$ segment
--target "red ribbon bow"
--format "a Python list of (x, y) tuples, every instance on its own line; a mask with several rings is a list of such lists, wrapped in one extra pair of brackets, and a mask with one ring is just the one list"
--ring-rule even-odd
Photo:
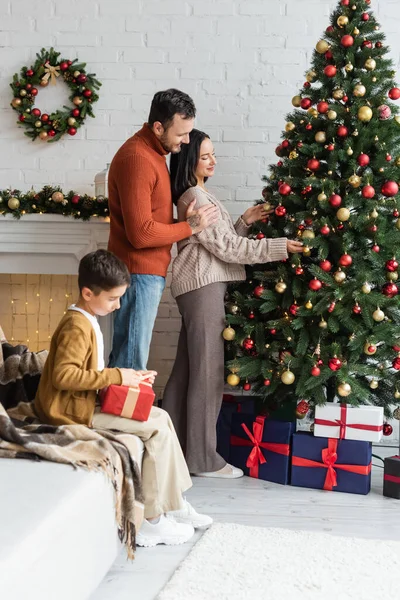
[(316, 418), (314, 423), (318, 425), (329, 426), (339, 426), (340, 428), (339, 438), (344, 440), (347, 426), (349, 428), (364, 430), (367, 431), (382, 431), (383, 425), (352, 424), (347, 423), (347, 404), (341, 404), (340, 407), (341, 410), (340, 419), (330, 420)]
[(326, 476), (323, 488), (325, 490), (332, 491), (333, 487), (337, 487), (337, 474), (336, 469), (344, 470), (350, 472), (363, 475), (368, 475), (371, 471), (371, 463), (365, 466), (361, 465), (355, 465), (337, 464), (337, 449), (338, 439), (328, 438), (328, 447), (322, 450), (322, 462), (315, 461), (300, 457), (294, 456), (292, 458), (292, 466), (311, 467), (325, 467), (327, 470)]
[(252, 477), (258, 478), (259, 472), (259, 465), (267, 462), (267, 461), (261, 449), (263, 449), (286, 456), (289, 456), (290, 451), (289, 444), (262, 442), (265, 420), (266, 417), (258, 416), (253, 423), (253, 434), (249, 429), (244, 422), (241, 425), (243, 429), (249, 438), (249, 440), (247, 440), (237, 436), (231, 436), (230, 441), (231, 445), (242, 446), (253, 446), (245, 465), (250, 469), (249, 475)]

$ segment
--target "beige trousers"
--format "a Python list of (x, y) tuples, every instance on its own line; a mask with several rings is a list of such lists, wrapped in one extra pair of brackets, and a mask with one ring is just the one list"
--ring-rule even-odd
[(172, 422), (168, 414), (160, 408), (153, 407), (148, 420), (144, 422), (137, 421), (103, 413), (96, 411), (93, 418), (92, 426), (96, 429), (102, 429), (115, 430), (136, 435), (143, 441), (145, 448), (142, 466), (142, 485), (145, 508), (144, 513), (144, 518), (150, 518), (169, 511), (178, 510), (182, 507), (182, 493), (192, 486), (190, 475)]

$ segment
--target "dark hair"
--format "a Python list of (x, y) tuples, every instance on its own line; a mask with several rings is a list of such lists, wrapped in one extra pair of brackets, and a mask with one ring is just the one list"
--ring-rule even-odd
[(167, 90), (158, 92), (154, 96), (152, 102), (148, 119), (148, 123), (151, 127), (157, 121), (161, 123), (166, 130), (169, 127), (175, 114), (179, 114), (185, 119), (194, 118), (196, 115), (196, 109), (192, 99), (188, 94), (172, 88)]
[(110, 252), (104, 249), (100, 249), (84, 256), (79, 263), (78, 278), (78, 282), (80, 293), (83, 287), (87, 287), (97, 295), (102, 291), (108, 291), (116, 287), (124, 285), (130, 285), (130, 275), (127, 267), (120, 259)]
[[(190, 134), (190, 140), (188, 144), (182, 144), (180, 153), (171, 154), (170, 165), (171, 186), (173, 201), (176, 204), (180, 196), (188, 189), (197, 185), (197, 179), (195, 173), (200, 156), (200, 147), (204, 139), (210, 139), (207, 134), (194, 128)], [(207, 181), (206, 177), (203, 181)]]

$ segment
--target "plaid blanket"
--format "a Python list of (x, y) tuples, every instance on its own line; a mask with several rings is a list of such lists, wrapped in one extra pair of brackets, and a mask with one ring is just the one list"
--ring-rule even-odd
[(33, 353), (23, 346), (12, 346), (2, 339), (0, 355), (0, 458), (18, 458), (50, 461), (102, 472), (111, 480), (115, 493), (115, 505), (119, 536), (126, 545), (129, 558), (134, 557), (136, 531), (141, 525), (144, 511), (140, 479), (140, 472), (135, 458), (136, 446), (132, 437), (127, 434), (105, 430), (94, 430), (82, 425), (51, 426), (39, 423), (33, 409), (33, 401), (40, 375), (47, 353)]

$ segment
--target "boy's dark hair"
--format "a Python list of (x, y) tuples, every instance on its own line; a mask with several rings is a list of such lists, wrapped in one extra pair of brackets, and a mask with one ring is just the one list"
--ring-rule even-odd
[(196, 115), (196, 109), (192, 99), (188, 94), (172, 88), (167, 90), (158, 92), (154, 95), (152, 102), (148, 119), (148, 123), (151, 127), (156, 122), (160, 122), (166, 130), (171, 125), (174, 115), (177, 114), (181, 115), (185, 119), (194, 118)]
[(87, 287), (97, 295), (102, 291), (108, 291), (113, 288), (125, 285), (130, 285), (130, 274), (128, 269), (122, 261), (112, 253), (104, 249), (100, 249), (84, 256), (79, 263), (78, 278), (78, 282), (80, 293), (83, 287)]
[[(188, 189), (197, 185), (197, 179), (195, 173), (200, 156), (200, 151), (201, 143), (206, 139), (210, 139), (207, 134), (194, 128), (190, 134), (190, 140), (188, 144), (182, 144), (180, 153), (171, 154), (170, 165), (171, 188), (173, 201), (176, 204), (181, 195)], [(205, 183), (208, 178), (204, 178)]]

